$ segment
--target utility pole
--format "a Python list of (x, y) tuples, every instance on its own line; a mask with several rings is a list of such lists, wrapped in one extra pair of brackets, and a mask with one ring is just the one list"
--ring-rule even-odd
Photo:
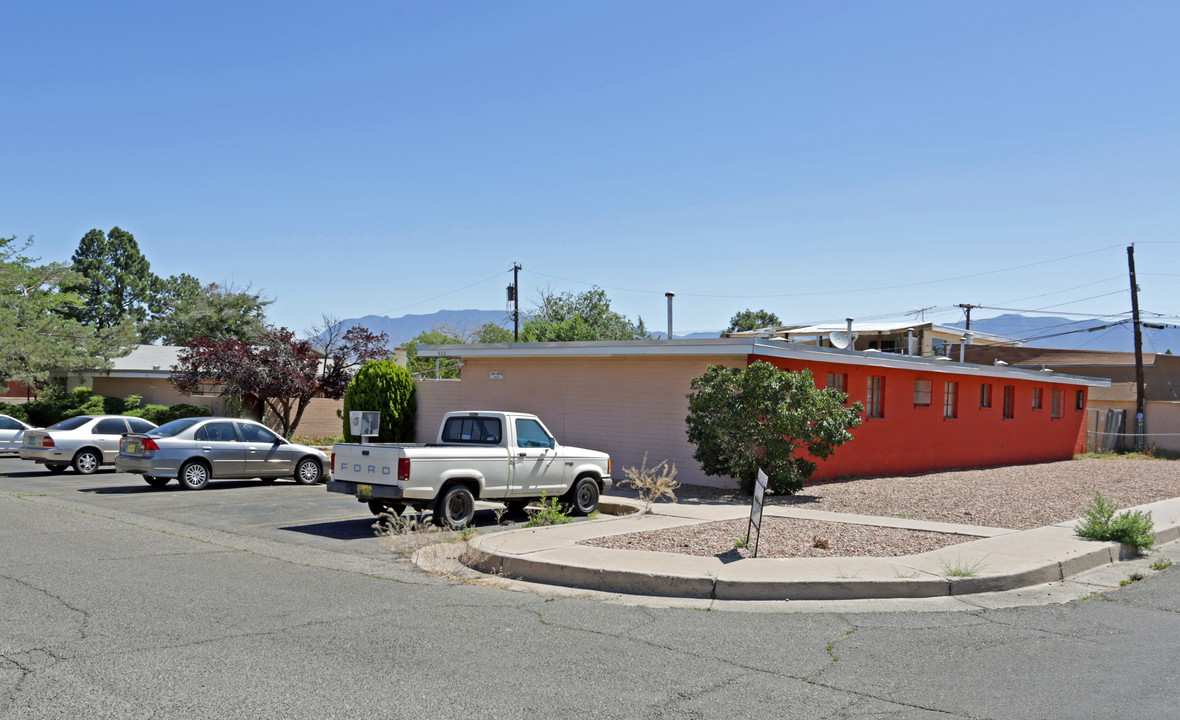
[(971, 310), (978, 308), (982, 306), (971, 304), (958, 304), (955, 306), (965, 310), (966, 316), (965, 330), (970, 330), (971, 326)]
[(1145, 416), (1145, 389), (1142, 350), (1142, 335), (1137, 293), (1138, 289), (1135, 270), (1133, 244), (1127, 247), (1133, 320), (1133, 326), (1135, 361), (1136, 395), (1136, 408), (1135, 429), (1137, 449), (1142, 450), (1144, 446)]
[(514, 319), (514, 342), (519, 342), (519, 271), (521, 267), (518, 263), (514, 263), (513, 297), (514, 303), (513, 317)]

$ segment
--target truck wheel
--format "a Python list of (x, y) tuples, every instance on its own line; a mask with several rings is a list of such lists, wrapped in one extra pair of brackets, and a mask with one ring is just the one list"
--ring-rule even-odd
[(454, 530), (458, 530), (471, 523), (474, 515), (474, 497), (471, 491), (464, 485), (452, 485), (447, 488), (439, 496), (435, 503), (432, 521), (437, 525)]
[(599, 499), (599, 489), (596, 480), (591, 477), (582, 477), (577, 480), (569, 492), (561, 498), (562, 502), (571, 507), (574, 515), (587, 516), (597, 510)]
[(205, 488), (209, 481), (210, 472), (209, 468), (199, 461), (188, 461), (180, 469), (178, 475), (178, 479), (182, 488), (188, 490), (200, 490)]
[(158, 488), (163, 487), (168, 484), (171, 478), (158, 476), (144, 476), (144, 479), (150, 486)]
[(371, 500), (367, 502), (371, 513), (376, 516), (383, 514), (390, 514), (396, 517), (401, 515), (405, 512), (406, 506), (401, 503), (390, 503), (378, 500)]

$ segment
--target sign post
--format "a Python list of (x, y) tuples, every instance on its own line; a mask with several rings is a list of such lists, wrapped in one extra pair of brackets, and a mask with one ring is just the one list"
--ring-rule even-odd
[(749, 547), (752, 533), (753, 535), (753, 550), (752, 557), (757, 557), (758, 545), (760, 537), (760, 527), (763, 510), (763, 502), (768, 483), (768, 477), (763, 470), (759, 469), (758, 471), (747, 534), (747, 547)]
[(350, 434), (360, 436), (362, 444), (366, 444), (369, 437), (374, 437), (379, 435), (380, 422), (380, 412), (372, 411), (350, 411), (349, 416)]

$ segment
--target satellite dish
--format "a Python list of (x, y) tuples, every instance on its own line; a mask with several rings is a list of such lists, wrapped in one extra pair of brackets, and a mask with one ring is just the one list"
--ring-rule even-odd
[(833, 331), (829, 333), (829, 339), (833, 347), (840, 349), (846, 349), (852, 344), (853, 338), (848, 333), (839, 331)]

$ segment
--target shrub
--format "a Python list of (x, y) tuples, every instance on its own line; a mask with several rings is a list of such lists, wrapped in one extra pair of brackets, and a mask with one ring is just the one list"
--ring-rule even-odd
[(547, 498), (544, 493), (538, 504), (539, 508), (530, 507), (526, 510), (530, 515), (529, 520), (525, 523), (525, 527), (537, 527), (569, 523), (573, 520), (563, 511), (557, 497)]
[(340, 415), (343, 421), (343, 434), (346, 442), (359, 442), (360, 438), (350, 434), (349, 413), (353, 411), (377, 411), (381, 413), (377, 442), (412, 442), (414, 438), (416, 406), (413, 381), (408, 371), (391, 360), (373, 360), (365, 363), (349, 384), (345, 392), (343, 410)]
[(1075, 529), (1075, 534), (1079, 536), (1102, 541), (1116, 541), (1133, 547), (1141, 552), (1152, 549), (1155, 540), (1154, 525), (1150, 512), (1132, 511), (1117, 514), (1119, 508), (1097, 491), (1095, 499), (1088, 505)]
[(28, 422), (28, 413), (23, 404), (12, 404), (0, 402), (0, 414), (8, 415), (17, 419)]
[(680, 487), (680, 483), (674, 480), (677, 470), (674, 464), (670, 465), (667, 458), (651, 468), (646, 468), (647, 454), (645, 453), (641, 468), (630, 467), (624, 469), (625, 477), (619, 484), (632, 487), (636, 490), (639, 500), (645, 504), (643, 513), (650, 513), (652, 504), (663, 497), (668, 497), (672, 502), (676, 502), (675, 490)]

